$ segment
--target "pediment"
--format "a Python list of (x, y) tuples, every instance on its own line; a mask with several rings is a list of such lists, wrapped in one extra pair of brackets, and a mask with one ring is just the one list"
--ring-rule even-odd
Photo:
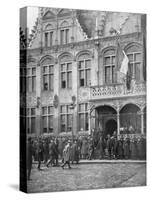
[(70, 9), (61, 9), (58, 14), (58, 17), (66, 16), (70, 16), (72, 14), (72, 10)]
[(50, 19), (53, 18), (51, 19), (55, 18), (55, 14), (51, 11), (49, 9), (43, 16), (43, 20), (48, 19)]

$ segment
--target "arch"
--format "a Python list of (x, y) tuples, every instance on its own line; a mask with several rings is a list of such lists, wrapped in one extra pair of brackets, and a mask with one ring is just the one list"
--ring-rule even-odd
[(136, 112), (140, 110), (140, 107), (136, 104), (130, 103), (129, 103), (125, 104), (125, 105), (121, 107), (120, 112), (121, 113), (122, 112), (123, 113), (127, 111), (127, 108), (129, 110), (133, 110), (131, 111)]
[(65, 19), (60, 25), (61, 28), (68, 27), (69, 25), (69, 24)]
[(52, 24), (48, 24), (45, 26), (45, 30), (49, 30), (53, 29), (53, 25)]
[(108, 46), (110, 47), (106, 47), (101, 50), (101, 54), (103, 55), (108, 51), (112, 50), (116, 51), (116, 47), (114, 46)]
[(64, 52), (58, 56), (58, 60), (60, 64), (62, 62), (73, 61), (73, 57), (74, 58), (72, 54), (68, 52)]
[(105, 107), (103, 108), (107, 107), (111, 109), (113, 109), (114, 113), (117, 113), (117, 111), (115, 107), (115, 106), (108, 104), (104, 104), (102, 105), (97, 105), (96, 104), (95, 109), (97, 109), (101, 107)]
[(80, 60), (84, 58), (84, 59), (87, 58), (92, 58), (93, 57), (93, 53), (89, 50), (85, 50), (78, 52), (76, 55), (76, 60)]
[(45, 56), (40, 59), (40, 63), (41, 65), (48, 64), (54, 64), (55, 60), (54, 57), (50, 56), (51, 55), (47, 55)]
[(127, 102), (123, 104), (120, 106), (119, 112), (120, 111), (121, 113), (121, 111), (125, 106), (129, 105), (133, 105), (137, 107), (139, 109), (140, 109), (140, 105), (139, 107), (138, 103), (134, 102), (135, 103), (131, 102)]
[(141, 52), (142, 50), (142, 45), (139, 43), (135, 42), (131, 42), (129, 43), (124, 47), (124, 51), (127, 52), (129, 51), (130, 48), (130, 52), (133, 52), (137, 47)]

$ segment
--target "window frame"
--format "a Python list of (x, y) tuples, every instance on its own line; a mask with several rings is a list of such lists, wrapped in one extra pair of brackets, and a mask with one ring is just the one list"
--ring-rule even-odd
[[(61, 28), (60, 31), (60, 44), (63, 45), (70, 43), (69, 42), (69, 36), (70, 30), (67, 26), (66, 28)], [(63, 35), (62, 37), (62, 33), (63, 31)]]
[[(89, 115), (88, 108), (88, 103), (86, 102), (87, 103), (82, 103), (78, 104), (78, 114), (79, 124), (78, 128), (79, 126), (79, 131), (88, 131), (89, 129), (89, 125), (88, 116), (89, 118), (88, 113)], [(81, 126), (80, 122), (81, 124), (80, 116), (83, 115), (84, 117), (83, 116), (84, 120), (83, 130), (81, 130)], [(84, 109), (82, 110), (80, 110), (80, 106), (83, 105), (84, 107)], [(86, 128), (86, 124), (87, 122), (87, 126)]]
[[(26, 109), (26, 113), (27, 125), (26, 126), (27, 134), (35, 134), (36, 133), (36, 107), (29, 107), (27, 108)], [(32, 132), (32, 119), (34, 119), (35, 121), (35, 128), (34, 126), (35, 132)], [(35, 110), (35, 114), (31, 114), (33, 113), (31, 112), (33, 108)]]
[[(69, 63), (69, 61), (67, 62), (61, 62), (60, 65), (60, 81), (61, 79), (60, 84), (60, 88), (63, 89), (72, 89), (72, 64), (71, 60)], [(62, 74), (66, 75), (65, 76), (65, 81), (64, 79), (65, 83), (65, 85), (63, 88), (62, 81), (63, 81), (62, 78)], [(71, 80), (70, 84), (71, 86), (69, 86), (69, 83), (68, 76), (71, 72)], [(68, 70), (68, 65), (71, 64), (71, 69)], [(64, 67), (66, 69), (61, 69)]]
[[(78, 77), (79, 83), (79, 87), (89, 87), (91, 83), (91, 71), (92, 59), (90, 58), (86, 58), (84, 59), (79, 59), (78, 62), (78, 75), (79, 79)], [(89, 83), (88, 85), (87, 80), (86, 73), (88, 70), (90, 75), (89, 82)], [(86, 67), (86, 61), (90, 61), (90, 66)], [(80, 76), (81, 70), (83, 73), (83, 78), (81, 79)], [(81, 64), (80, 66), (80, 63), (83, 62), (83, 68), (81, 67), (80, 69)], [(83, 80), (84, 80), (83, 86), (81, 83), (81, 80)]]
[[(42, 65), (42, 91), (53, 91), (54, 89), (54, 64), (44, 64), (46, 65)], [(48, 77), (48, 84), (47, 82), (48, 87), (49, 88), (45, 89), (45, 84), (47, 83), (44, 83), (44, 77)], [(44, 68), (48, 68), (48, 71), (47, 69), (48, 72), (44, 72)], [(50, 87), (51, 84), (49, 83), (52, 81), (53, 81), (53, 85)], [(53, 68), (51, 73), (50, 67), (51, 68), (52, 67)], [(52, 80), (50, 81), (50, 80), (52, 76)]]
[[(60, 132), (71, 132), (73, 127), (72, 125), (73, 117), (73, 113), (71, 112), (70, 105), (68, 104), (62, 104), (61, 106), (60, 104)], [(69, 125), (68, 120), (69, 115), (71, 118), (71, 126), (67, 126)], [(64, 116), (65, 120), (64, 124), (62, 124), (62, 118), (61, 117)], [(62, 130), (62, 125), (66, 126), (65, 127), (64, 130)], [(66, 108), (65, 109), (65, 111), (62, 111), (62, 107)]]
[[(41, 112), (42, 122), (42, 133), (49, 133), (53, 133), (54, 129), (54, 106), (52, 105), (45, 105), (47, 106), (42, 106), (41, 110), (42, 114)], [(43, 123), (43, 118), (45, 118), (46, 116), (46, 132), (45, 132), (43, 126), (44, 128)], [(49, 126), (49, 117), (52, 117), (52, 122), (53, 120), (52, 126)], [(53, 109), (52, 112), (49, 112), (49, 108), (52, 108)], [(46, 113), (43, 113), (43, 109), (45, 109), (46, 107)], [(51, 129), (52, 129), (52, 131), (48, 130)]]
[[(25, 69), (26, 73), (26, 88), (27, 92), (36, 92), (36, 67), (35, 65), (31, 66), (27, 66), (26, 71)], [(33, 69), (35, 69), (35, 73), (33, 73)], [(29, 80), (29, 79), (31, 79), (31, 84)], [(27, 72), (30, 71), (30, 73)], [(35, 78), (35, 83), (34, 81)], [(33, 84), (34, 82), (35, 84)]]

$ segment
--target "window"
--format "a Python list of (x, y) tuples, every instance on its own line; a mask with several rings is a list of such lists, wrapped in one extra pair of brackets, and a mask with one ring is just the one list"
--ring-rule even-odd
[(27, 67), (26, 75), (27, 79), (27, 91), (30, 92), (35, 92), (36, 90), (36, 67)]
[(72, 63), (65, 63), (61, 64), (61, 88), (71, 88), (72, 86)]
[(42, 72), (43, 76), (43, 89), (44, 91), (49, 90), (49, 91), (54, 89), (54, 84), (53, 86), (54, 78), (54, 65), (45, 65), (47, 66), (43, 66)]
[(70, 105), (62, 105), (60, 108), (60, 120), (61, 128), (61, 132), (67, 132), (72, 130), (72, 115), (71, 110), (69, 106)]
[(53, 45), (53, 31), (49, 32), (45, 32), (45, 40), (44, 38), (45, 43), (45, 47), (49, 47)]
[(79, 112), (78, 110), (79, 118), (79, 131), (87, 131), (88, 129), (88, 103), (81, 103), (83, 104), (79, 104)]
[(36, 132), (36, 109), (34, 108), (27, 108), (27, 132), (28, 134), (32, 134)]
[(140, 81), (141, 79), (141, 58), (142, 60), (141, 55), (141, 51), (140, 53), (138, 48), (137, 50), (135, 49), (134, 48), (134, 52), (130, 52), (130, 50), (127, 51), (127, 55), (129, 59), (129, 75), (130, 77), (135, 79), (136, 81)]
[(82, 87), (86, 86), (90, 86), (91, 78), (90, 79), (91, 74), (90, 76), (91, 70), (91, 60), (87, 59), (86, 60), (82, 60), (78, 62), (79, 78), (79, 86)]
[(113, 50), (107, 50), (109, 51), (105, 52), (104, 57), (104, 61), (105, 77), (105, 83), (107, 84), (111, 84), (116, 82), (115, 73), (115, 61), (116, 63), (115, 51)]
[(20, 91), (21, 93), (26, 92), (26, 67), (22, 67), (21, 65), (20, 70)]
[(54, 108), (53, 106), (44, 106), (46, 107), (42, 107), (42, 127), (43, 133), (52, 133), (53, 131), (53, 122)]
[(69, 29), (63, 29), (61, 30), (60, 31), (60, 42), (61, 44), (65, 44), (69, 43)]

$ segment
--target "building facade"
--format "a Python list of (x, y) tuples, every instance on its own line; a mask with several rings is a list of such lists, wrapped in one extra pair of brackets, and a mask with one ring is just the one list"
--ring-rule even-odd
[[(26, 66), (21, 60), (20, 74), (22, 83), (20, 88), (21, 96), (21, 107), (22, 109), (21, 116), (26, 118), (26, 130), (29, 136), (50, 135), (91, 135), (91, 131), (94, 127), (104, 135), (111, 134), (116, 131), (118, 136), (132, 135), (136, 134), (137, 136), (146, 135), (146, 81), (145, 36), (146, 32), (145, 15), (139, 14), (80, 10), (40, 8), (38, 17), (32, 32), (28, 38), (28, 47), (25, 49), (21, 43), (22, 52), (26, 51)], [(127, 56), (129, 61), (128, 70), (127, 77), (121, 78), (120, 69), (124, 56), (123, 51)]]

